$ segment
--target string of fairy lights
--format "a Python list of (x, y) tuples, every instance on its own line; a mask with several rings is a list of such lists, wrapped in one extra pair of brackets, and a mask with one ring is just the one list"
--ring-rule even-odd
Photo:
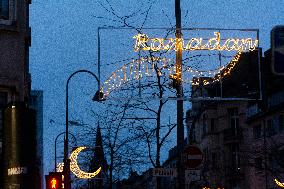
[[(78, 164), (78, 163), (77, 159), (79, 154), (82, 150), (86, 149), (86, 147), (82, 146), (77, 148), (71, 153), (70, 158), (71, 162), (70, 163), (70, 169), (73, 174), (78, 178), (84, 179), (88, 179), (92, 178), (96, 176), (100, 173), (101, 169), (101, 167), (99, 167), (96, 171), (91, 173), (87, 172), (81, 170)], [(57, 172), (63, 172), (64, 163), (62, 162), (57, 164)]]
[[(229, 38), (221, 45), (220, 32), (214, 32), (214, 37), (206, 40), (199, 38), (192, 38), (186, 43), (183, 39), (178, 41), (173, 39), (151, 38), (144, 34), (139, 34), (133, 37), (136, 39), (134, 51), (164, 51), (175, 50), (178, 48), (183, 48), (183, 50), (197, 50), (220, 51), (236, 51), (236, 53), (226, 65), (222, 65), (215, 69), (200, 70), (191, 66), (183, 66), (183, 74), (191, 75), (193, 77), (184, 77), (182, 80), (183, 83), (188, 83), (193, 86), (213, 84), (220, 81), (224, 77), (229, 76), (240, 58), (242, 53), (246, 51), (252, 51), (256, 50), (258, 44), (258, 40), (254, 40), (250, 38), (236, 39), (238, 38)], [(146, 77), (161, 76), (161, 77), (166, 76), (175, 80), (177, 75), (182, 73), (177, 73), (175, 62), (175, 59), (153, 56), (145, 56), (137, 59), (133, 59), (112, 72), (102, 85), (100, 90), (104, 93), (105, 97), (109, 95), (112, 91), (133, 80), (140, 80)]]
[[(199, 77), (195, 77), (191, 82), (192, 85), (208, 85), (208, 84), (220, 81), (220, 79), (226, 76), (231, 74), (231, 72), (235, 66), (238, 62), (241, 56), (242, 52), (240, 50), (227, 65), (228, 66), (223, 66), (219, 68), (217, 72), (212, 72), (208, 71), (209, 73), (208, 79)], [(197, 76), (200, 76), (201, 71), (196, 70), (195, 73), (196, 71), (199, 75)], [(213, 77), (210, 76), (214, 75), (213, 76)]]
[[(144, 77), (156, 76), (155, 66), (156, 67), (158, 76), (162, 76), (164, 71), (167, 70), (170, 77), (174, 78), (176, 73), (176, 68), (174, 60), (170, 59), (155, 57), (143, 57), (139, 59), (133, 60), (127, 64), (125, 64), (121, 67), (113, 72), (109, 78), (105, 81), (101, 87), (101, 91), (107, 96), (113, 91), (118, 88), (123, 84), (125, 84), (133, 79), (138, 80)], [(208, 84), (220, 81), (221, 78), (230, 74), (233, 69), (241, 56), (242, 52), (240, 50), (225, 67), (223, 66), (214, 70), (200, 70), (190, 67), (186, 67), (183, 72), (187, 72), (192, 75), (193, 79), (184, 78), (182, 82), (191, 84), (196, 86), (201, 84), (204, 85), (208, 85)], [(209, 79), (202, 79), (203, 77)]]

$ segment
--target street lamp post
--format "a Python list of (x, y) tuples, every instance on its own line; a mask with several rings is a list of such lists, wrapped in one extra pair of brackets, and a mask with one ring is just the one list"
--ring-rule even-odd
[[(55, 145), (54, 143), (55, 148), (54, 155), (54, 172), (58, 172), (56, 171), (57, 169), (57, 159), (56, 161), (57, 155), (57, 140), (61, 135), (65, 134), (65, 132), (61, 132), (63, 133), (58, 134), (55, 140)], [(74, 140), (75, 138), (75, 144), (76, 142), (75, 147), (77, 144), (77, 140), (75, 136), (73, 135), (75, 134), (73, 134), (69, 132), (69, 133), (73, 138)]]
[(65, 135), (64, 154), (64, 170), (63, 168), (64, 176), (64, 188), (67, 189), (71, 189), (70, 174), (70, 160), (68, 157), (68, 145), (69, 140), (68, 135), (69, 131), (68, 110), (68, 91), (69, 83), (71, 78), (78, 73), (87, 73), (93, 76), (96, 80), (98, 84), (98, 89), (94, 97), (93, 96), (93, 101), (102, 101), (104, 96), (104, 95), (100, 90), (100, 82), (98, 78), (93, 72), (86, 70), (78, 70), (70, 75), (67, 81), (66, 86), (66, 124), (65, 122), (66, 128)]
[(181, 9), (180, 0), (175, 0), (175, 7), (176, 27), (176, 38), (179, 40), (177, 44), (179, 48), (176, 52), (176, 71), (177, 77), (176, 81), (177, 101), (177, 143), (178, 159), (177, 164), (178, 176), (177, 181), (178, 179), (178, 188), (183, 189), (184, 187), (184, 167), (183, 167), (181, 155), (184, 144), (184, 136), (183, 115), (183, 97), (182, 76), (182, 48), (180, 48), (181, 42), (180, 40), (182, 36), (181, 29)]

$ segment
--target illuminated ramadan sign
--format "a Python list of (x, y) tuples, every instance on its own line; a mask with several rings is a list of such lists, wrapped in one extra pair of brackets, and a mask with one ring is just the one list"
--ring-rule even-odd
[(208, 39), (198, 38), (191, 38), (187, 40), (182, 38), (151, 38), (144, 34), (138, 34), (133, 37), (135, 39), (134, 51), (136, 52), (140, 50), (147, 51), (176, 51), (181, 48), (181, 49), (186, 51), (203, 50), (227, 51), (252, 51), (256, 49), (258, 45), (258, 39), (253, 40), (252, 38), (229, 38), (225, 40), (221, 39), (221, 32), (214, 32), (214, 37)]
[[(177, 78), (182, 82), (185, 89), (185, 93), (190, 93), (189, 87), (202, 85), (202, 86), (220, 83), (220, 91), (225, 91), (227, 87), (223, 88), (222, 79), (231, 75), (235, 70), (239, 69), (238, 62), (245, 62), (246, 53), (254, 51), (251, 55), (255, 56), (259, 47), (259, 31), (256, 29), (233, 29), (211, 28), (186, 28), (182, 29), (183, 34), (181, 38), (177, 38), (174, 34), (175, 31), (171, 28), (141, 28), (140, 32), (125, 29), (121, 30), (119, 28), (115, 31), (120, 35), (110, 36), (104, 42), (116, 40), (116, 44), (126, 44), (122, 47), (114, 50), (108, 49), (114, 56), (118, 55), (121, 59), (122, 51), (126, 50), (132, 58), (116, 61), (114, 57), (110, 56), (106, 56), (104, 61), (109, 62), (103, 66), (115, 65), (115, 69), (112, 73), (107, 71), (100, 89), (104, 94), (105, 98), (113, 92), (125, 84), (137, 85), (139, 90), (139, 98), (146, 96), (148, 98), (146, 93), (141, 94), (141, 82), (135, 84), (135, 80), (140, 80), (143, 82), (152, 82), (158, 77), (163, 77), (171, 86)], [(182, 65), (182, 69), (176, 64), (175, 51), (179, 50), (183, 51)], [(165, 96), (172, 98), (172, 93), (171, 89), (166, 89)], [(157, 98), (153, 96), (148, 96), (151, 98)], [(126, 42), (125, 38), (129, 38)], [(189, 94), (189, 98), (193, 97)]]

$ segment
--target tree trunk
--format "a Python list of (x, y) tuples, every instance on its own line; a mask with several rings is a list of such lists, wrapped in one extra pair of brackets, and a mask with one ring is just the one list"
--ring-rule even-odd
[[(159, 168), (161, 167), (160, 162), (160, 147), (161, 149), (160, 140), (160, 136), (161, 120), (161, 115), (162, 105), (163, 105), (161, 100), (160, 99), (160, 103), (157, 116), (157, 121), (156, 138), (157, 151), (156, 154), (156, 167)], [(161, 177), (156, 177), (156, 179), (157, 189), (161, 189)]]
[(109, 183), (109, 189), (112, 189), (113, 177), (113, 149), (111, 148), (110, 158), (110, 162), (109, 173), (110, 173), (109, 178), (110, 178)]

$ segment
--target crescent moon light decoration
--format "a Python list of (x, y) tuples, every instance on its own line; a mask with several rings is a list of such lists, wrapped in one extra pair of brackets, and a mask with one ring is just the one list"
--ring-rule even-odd
[(100, 173), (101, 169), (101, 167), (100, 167), (94, 172), (90, 173), (82, 171), (78, 165), (77, 158), (79, 154), (82, 150), (86, 149), (86, 147), (79, 147), (77, 148), (71, 153), (70, 158), (71, 162), (70, 165), (70, 169), (74, 174), (75, 175), (79, 178), (85, 179), (89, 179), (94, 177)]
[(284, 183), (279, 182), (277, 179), (274, 179), (275, 183), (279, 186), (283, 188), (284, 188)]

